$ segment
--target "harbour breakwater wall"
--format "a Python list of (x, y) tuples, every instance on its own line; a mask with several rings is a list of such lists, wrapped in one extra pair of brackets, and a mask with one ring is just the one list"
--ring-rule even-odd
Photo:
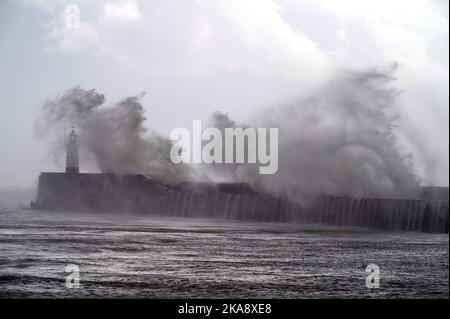
[(321, 223), (342, 226), (360, 226), (399, 231), (411, 231), (441, 233), (448, 233), (449, 213), (448, 188), (433, 192), (429, 187), (415, 198), (397, 199), (333, 197), (329, 196), (322, 196), (311, 199), (302, 205), (283, 196), (276, 196), (256, 191), (244, 183), (183, 183), (173, 186), (165, 185), (157, 180), (149, 179), (140, 175), (86, 174), (42, 173), (39, 178), (39, 184), (35, 203), (32, 203), (32, 208), (50, 210), (108, 212), (130, 212), (181, 217), (211, 218), (271, 222), (306, 223)]

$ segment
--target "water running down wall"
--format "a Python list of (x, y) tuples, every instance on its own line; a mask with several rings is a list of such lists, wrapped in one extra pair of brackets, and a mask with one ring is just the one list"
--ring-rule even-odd
[(72, 211), (92, 211), (101, 213), (112, 212), (133, 212), (147, 214), (197, 218), (211, 218), (271, 222), (306, 223), (321, 223), (342, 226), (358, 226), (399, 231), (411, 231), (441, 233), (448, 233), (449, 217), (449, 199), (402, 199), (356, 198), (322, 196), (310, 200), (305, 206), (283, 197), (277, 197), (261, 192), (256, 192), (246, 184), (222, 184), (200, 183), (194, 184), (184, 183), (171, 187), (163, 184), (156, 180), (151, 180), (139, 175), (84, 174), (43, 173), (40, 175), (36, 202), (31, 206), (38, 209)]

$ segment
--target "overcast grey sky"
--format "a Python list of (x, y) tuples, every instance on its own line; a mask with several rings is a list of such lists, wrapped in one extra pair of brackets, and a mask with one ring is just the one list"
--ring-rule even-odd
[[(278, 104), (305, 93), (321, 83), (333, 69), (341, 67), (360, 69), (382, 65), (395, 61), (400, 64), (396, 86), (404, 92), (397, 101), (400, 111), (399, 132), (402, 142), (414, 156), (418, 171), (427, 183), (448, 186), (449, 154), (449, 42), (448, 1), (400, 0), (213, 0), (85, 1), (1, 0), (0, 8), (0, 187), (27, 187), (34, 183), (40, 171), (63, 169), (47, 160), (44, 144), (33, 138), (33, 122), (43, 101), (75, 85), (88, 89), (93, 88), (106, 95), (107, 101), (115, 101), (123, 97), (147, 91), (142, 101), (147, 110), (147, 126), (166, 135), (175, 127), (191, 127), (193, 119), (207, 120), (213, 111), (220, 110), (242, 121), (262, 107)], [(63, 18), (64, 8), (69, 2), (79, 6), (81, 23), (80, 29), (66, 29)]]

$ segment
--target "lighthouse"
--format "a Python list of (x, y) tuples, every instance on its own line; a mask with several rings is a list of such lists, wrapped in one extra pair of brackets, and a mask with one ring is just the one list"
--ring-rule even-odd
[(66, 141), (66, 165), (65, 172), (67, 173), (78, 174), (79, 172), (79, 147), (78, 138), (74, 128), (72, 128), (71, 133), (67, 136)]

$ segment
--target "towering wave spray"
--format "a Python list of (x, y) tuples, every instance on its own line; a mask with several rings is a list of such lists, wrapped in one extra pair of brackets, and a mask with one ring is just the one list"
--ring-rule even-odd
[(105, 105), (105, 97), (94, 90), (85, 90), (77, 86), (70, 89), (61, 95), (44, 103), (40, 117), (35, 121), (35, 131), (37, 136), (41, 138), (48, 138), (52, 141), (50, 150), (53, 158), (63, 158), (64, 145), (60, 135), (66, 125), (74, 125), (78, 127), (82, 147), (90, 152), (81, 152), (84, 162), (89, 163), (93, 160), (103, 173), (130, 174), (144, 174), (170, 183), (189, 178), (189, 167), (182, 165), (176, 165), (171, 162), (169, 155), (171, 144), (168, 138), (163, 137), (153, 131), (147, 131), (143, 124), (144, 120), (144, 109), (139, 101), (144, 94), (126, 98), (117, 104)]
[(78, 126), (81, 144), (91, 152), (83, 152), (86, 163), (93, 159), (101, 171), (125, 174), (144, 174), (156, 177), (168, 183), (197, 179), (215, 181), (246, 182), (277, 195), (286, 195), (297, 201), (313, 196), (324, 195), (362, 197), (403, 197), (414, 191), (420, 182), (414, 172), (410, 155), (400, 146), (395, 129), (397, 115), (395, 111), (395, 100), (399, 92), (392, 87), (396, 65), (386, 70), (372, 70), (363, 72), (343, 71), (337, 72), (317, 91), (285, 104), (266, 108), (244, 124), (238, 123), (223, 113), (214, 113), (209, 124), (223, 131), (228, 127), (275, 127), (279, 129), (279, 169), (274, 175), (258, 175), (258, 164), (203, 164), (194, 169), (186, 164), (173, 164), (170, 159), (171, 141), (152, 131), (147, 131), (144, 126), (144, 110), (140, 102), (141, 96), (129, 97), (116, 104), (106, 106), (104, 96), (93, 90), (88, 91), (76, 86), (54, 99), (49, 100), (43, 105), (41, 117), (36, 121), (36, 134), (41, 137), (53, 137), (52, 155), (60, 158), (65, 144), (55, 136), (60, 136), (64, 126), (74, 123)]
[[(396, 121), (395, 100), (399, 92), (392, 88), (396, 64), (385, 70), (372, 70), (364, 72), (344, 71), (335, 74), (325, 85), (315, 92), (285, 104), (267, 108), (251, 121), (250, 126), (279, 128), (279, 170), (273, 175), (259, 175), (253, 164), (230, 164), (226, 167), (210, 166), (207, 176), (218, 176), (227, 180), (245, 180), (276, 194), (285, 194), (296, 200), (312, 196), (323, 195), (362, 197), (401, 197), (413, 194), (420, 181), (414, 173), (411, 156), (401, 147), (396, 134)], [(210, 121), (212, 125), (222, 130), (229, 125), (247, 127), (249, 124), (239, 125), (225, 114), (215, 113)]]

